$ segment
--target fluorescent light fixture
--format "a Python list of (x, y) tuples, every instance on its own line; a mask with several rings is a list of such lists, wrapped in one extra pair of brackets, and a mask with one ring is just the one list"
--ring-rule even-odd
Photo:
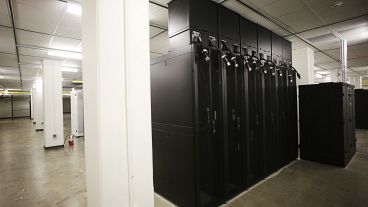
[(317, 78), (323, 78), (323, 75), (322, 75), (318, 73), (316, 73), (315, 76)]
[(62, 67), (61, 71), (64, 72), (74, 72), (74, 73), (78, 72), (78, 69), (77, 68), (63, 67)]
[(331, 77), (326, 77), (325, 80), (327, 81), (331, 81)]
[(82, 12), (82, 10), (81, 5), (73, 3), (67, 2), (67, 8), (66, 12), (80, 16), (81, 16)]
[(80, 53), (74, 52), (58, 51), (48, 51), (48, 55), (53, 56), (60, 57), (69, 58), (76, 59), (80, 59), (81, 61), (82, 57), (82, 54)]
[(81, 80), (73, 80), (72, 83), (77, 84), (83, 84), (83, 81)]

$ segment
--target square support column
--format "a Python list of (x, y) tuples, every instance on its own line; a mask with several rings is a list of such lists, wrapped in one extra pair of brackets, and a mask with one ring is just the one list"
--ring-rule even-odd
[(62, 78), (61, 67), (62, 63), (61, 61), (47, 60), (43, 60), (43, 79), (44, 117), (44, 125), (45, 127), (44, 132), (45, 148), (62, 147), (64, 146), (64, 137), (63, 114), (62, 91)]
[(84, 84), (84, 124), (88, 207), (119, 207), (123, 206), (140, 207), (154, 207), (154, 202), (152, 150), (150, 83), (149, 27), (149, 18), (148, 11), (149, 1), (125, 0), (90, 0), (82, 2), (83, 78)]
[(38, 77), (38, 78), (35, 83), (35, 97), (34, 101), (35, 101), (34, 105), (35, 109), (34, 117), (34, 121), (36, 125), (36, 131), (42, 131), (44, 128), (44, 117), (43, 93), (43, 81), (41, 77)]
[(34, 117), (34, 108), (35, 94), (35, 88), (33, 87), (31, 91), (31, 103), (30, 107), (31, 113), (31, 120), (33, 120), (33, 124), (35, 124)]
[(298, 49), (292, 51), (292, 60), (293, 66), (297, 69), (301, 76), (301, 79), (297, 81), (298, 85), (311, 84), (315, 83), (314, 82), (314, 50), (308, 47), (304, 48)]

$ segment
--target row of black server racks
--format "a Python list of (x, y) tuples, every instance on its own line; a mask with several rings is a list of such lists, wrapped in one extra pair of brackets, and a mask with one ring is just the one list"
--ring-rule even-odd
[(169, 3), (169, 22), (170, 54), (151, 60), (152, 127), (154, 180), (155, 192), (179, 206), (217, 206), (286, 165), (298, 157), (297, 104), (296, 78), (299, 74), (291, 65), (291, 43), (270, 31), (211, 1), (203, 0), (174, 0)]

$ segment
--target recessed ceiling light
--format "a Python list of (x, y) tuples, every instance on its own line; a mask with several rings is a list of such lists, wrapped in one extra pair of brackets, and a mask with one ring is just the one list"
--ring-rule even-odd
[(330, 7), (334, 8), (338, 8), (342, 6), (344, 3), (343, 1), (337, 1), (333, 3)]
[(66, 12), (80, 16), (81, 16), (82, 12), (82, 9), (80, 5), (78, 4), (68, 2), (67, 5), (67, 7)]
[(79, 71), (78, 70), (77, 68), (63, 67), (62, 67), (61, 71), (64, 72), (71, 72), (75, 73)]
[(82, 58), (82, 54), (80, 53), (74, 52), (58, 51), (48, 51), (48, 55), (52, 56), (61, 57), (68, 58), (77, 59), (81, 60)]

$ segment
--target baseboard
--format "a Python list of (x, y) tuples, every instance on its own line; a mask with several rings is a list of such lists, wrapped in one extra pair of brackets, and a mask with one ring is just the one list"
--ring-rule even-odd
[(58, 145), (56, 146), (52, 146), (48, 147), (44, 146), (44, 149), (47, 150), (53, 149), (64, 148), (64, 145)]

